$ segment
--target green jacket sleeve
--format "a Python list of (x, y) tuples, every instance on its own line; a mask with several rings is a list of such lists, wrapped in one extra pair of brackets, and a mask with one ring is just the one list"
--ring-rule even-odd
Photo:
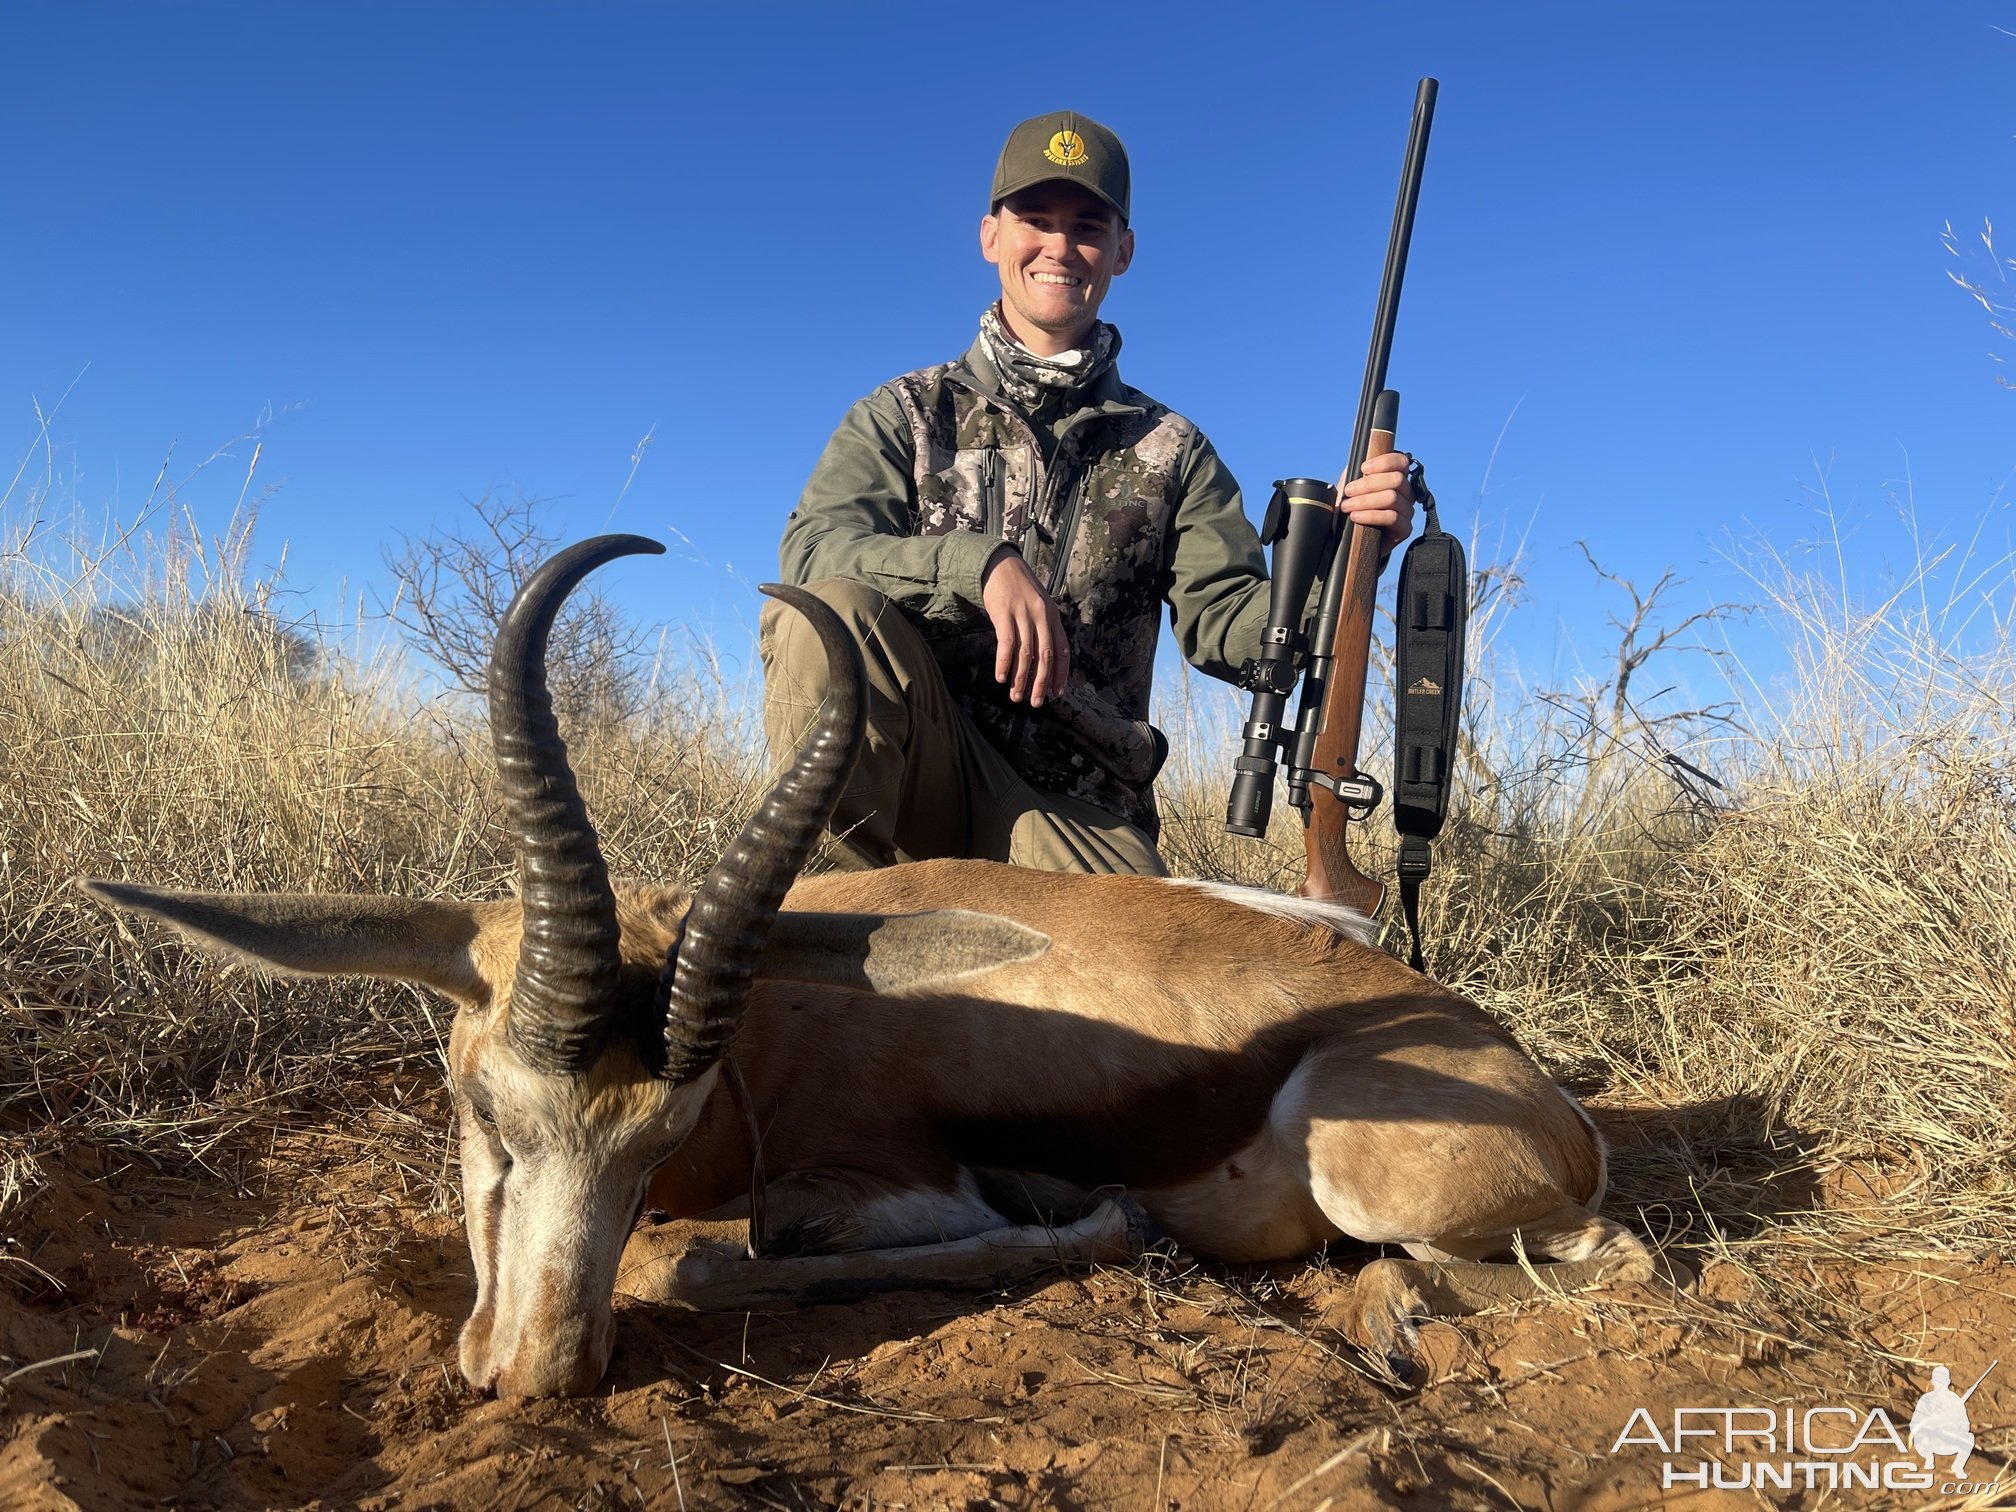
[(1243, 662), (1258, 655), (1270, 605), (1271, 588), (1257, 531), (1244, 511), (1239, 487), (1209, 441), (1199, 433), (1193, 440), (1182, 465), (1180, 493), (1173, 526), (1168, 599), (1175, 636), (1185, 660), (1211, 676), (1236, 682)]
[(914, 438), (897, 400), (883, 387), (853, 405), (832, 436), (786, 526), (780, 549), (780, 567), (784, 581), (797, 585), (824, 578), (844, 578), (866, 583), (922, 622), (967, 627), (981, 612), (981, 573), (1003, 538), (965, 530), (927, 537), (915, 534)]

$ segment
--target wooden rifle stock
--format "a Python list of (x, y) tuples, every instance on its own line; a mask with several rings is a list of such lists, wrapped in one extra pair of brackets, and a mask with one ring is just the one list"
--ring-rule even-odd
[[(1350, 781), (1361, 776), (1358, 764), (1381, 547), (1379, 531), (1345, 522), (1340, 527), (1349, 532), (1338, 618), (1311, 765), (1317, 773)], [(1301, 896), (1339, 901), (1368, 914), (1375, 913), (1383, 898), (1383, 885), (1355, 866), (1348, 849), (1349, 811), (1346, 803), (1328, 794), (1313, 798), (1305, 833), (1306, 873)], [(1371, 431), (1366, 455), (1379, 455), (1391, 449), (1394, 438), (1388, 431)]]

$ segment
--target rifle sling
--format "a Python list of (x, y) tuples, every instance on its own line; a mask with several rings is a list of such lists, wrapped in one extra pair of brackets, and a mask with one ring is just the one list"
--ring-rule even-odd
[(1457, 747), (1468, 610), (1467, 566), (1461, 542), (1443, 530), (1420, 463), (1415, 462), (1409, 475), (1426, 515), (1426, 529), (1405, 553), (1399, 578), (1396, 623), (1396, 672), (1395, 763), (1391, 788), (1394, 825), (1401, 838), (1398, 871), (1402, 905), (1412, 942), (1411, 965), (1424, 970), (1418, 918), (1419, 885), (1431, 874), (1430, 842), (1438, 835), (1446, 815)]

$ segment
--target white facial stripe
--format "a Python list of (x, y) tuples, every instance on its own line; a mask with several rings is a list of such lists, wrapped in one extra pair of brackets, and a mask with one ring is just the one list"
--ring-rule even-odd
[(587, 1171), (564, 1159), (538, 1158), (516, 1164), (508, 1181), (497, 1251), (495, 1299), (489, 1361), (506, 1385), (521, 1392), (566, 1390), (584, 1368), (598, 1378), (608, 1359), (605, 1350), (615, 1272), (628, 1233), (643, 1172), (619, 1180), (613, 1171)]
[(586, 1389), (608, 1363), (614, 1278), (648, 1175), (690, 1131), (716, 1082), (715, 1072), (684, 1088), (641, 1080), (622, 1086), (596, 1077), (545, 1077), (526, 1068), (498, 1037), (485, 1042), (473, 1058), (487, 1104), (495, 1113), (508, 1168), (481, 1127), (464, 1126), (465, 1197), (472, 1254), (478, 1270), (478, 1307), (464, 1336), (463, 1367), (473, 1384), (517, 1394)]
[(500, 1148), (494, 1146), (494, 1138), (472, 1120), (463, 1119), (460, 1146), (466, 1224), (477, 1274), (479, 1309), (485, 1304), (490, 1286), (497, 1237), (496, 1230), (506, 1165)]

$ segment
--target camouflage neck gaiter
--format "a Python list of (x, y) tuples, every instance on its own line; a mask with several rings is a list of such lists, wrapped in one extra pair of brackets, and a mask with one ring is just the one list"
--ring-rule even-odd
[(1037, 409), (1049, 390), (1072, 390), (1090, 383), (1111, 366), (1117, 341), (1116, 329), (1103, 322), (1095, 322), (1088, 346), (1053, 359), (1036, 355), (1016, 341), (1001, 321), (997, 305), (990, 305), (983, 313), (980, 323), (981, 337), (999, 375), (1002, 392), (1024, 411)]

